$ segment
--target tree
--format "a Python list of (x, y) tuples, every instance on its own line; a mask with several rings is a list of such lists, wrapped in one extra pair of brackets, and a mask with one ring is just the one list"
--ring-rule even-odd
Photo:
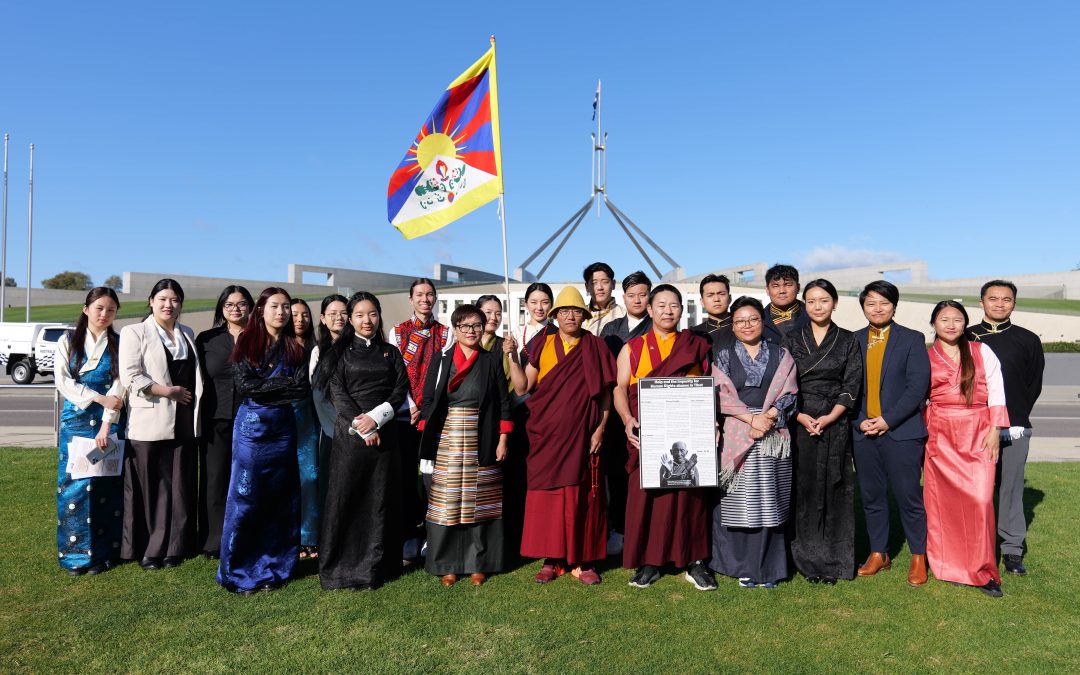
[(14, 278), (10, 277), (5, 277), (4, 286), (9, 287), (17, 287), (17, 284)]
[(90, 290), (93, 286), (91, 279), (86, 273), (80, 272), (64, 271), (42, 282), (44, 288), (50, 289), (67, 290)]
[(123, 281), (121, 277), (117, 275), (111, 275), (104, 281), (103, 285), (107, 287), (116, 291), (120, 291), (123, 286)]

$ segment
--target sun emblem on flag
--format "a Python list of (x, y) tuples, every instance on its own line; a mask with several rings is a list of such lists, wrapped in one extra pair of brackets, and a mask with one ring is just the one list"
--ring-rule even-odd
[[(435, 131), (434, 120), (429, 125), (425, 125), (409, 150), (407, 160), (412, 162), (409, 173), (425, 172), (434, 161), (434, 170), (425, 181), (418, 183), (414, 189), (414, 193), (419, 199), (419, 206), (425, 210), (445, 204), (452, 204), (457, 196), (466, 186), (465, 177), (466, 166), (459, 152), (467, 147), (461, 143), (465, 138), (464, 134), (458, 134), (456, 129), (449, 133)], [(447, 158), (455, 164), (452, 168), (443, 158)]]

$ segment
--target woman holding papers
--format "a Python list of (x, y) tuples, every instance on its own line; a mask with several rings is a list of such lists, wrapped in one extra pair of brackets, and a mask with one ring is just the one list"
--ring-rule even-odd
[(111, 288), (97, 287), (89, 292), (74, 330), (65, 333), (58, 341), (54, 379), (56, 388), (65, 400), (60, 420), (57, 495), (57, 535), (59, 564), (71, 575), (97, 574), (109, 568), (119, 557), (122, 526), (123, 484), (118, 471), (112, 476), (73, 478), (68, 469), (70, 446), (75, 438), (92, 441), (91, 458), (94, 462), (122, 462), (123, 450), (110, 441), (109, 436), (117, 434), (122, 401), (118, 367), (118, 337), (112, 326), (119, 304), (116, 293)]
[(291, 578), (298, 558), (300, 521), (299, 471), (297, 461), (297, 429), (292, 404), (309, 396), (309, 386), (302, 345), (295, 339), (289, 296), (283, 288), (270, 287), (262, 292), (253, 310), (247, 327), (239, 337), (233, 352), (234, 372), (238, 392), (242, 399), (234, 425), (231, 475), (222, 536), (221, 561), (217, 576), (218, 583), (228, 590), (243, 594), (278, 589)]
[(320, 532), (319, 575), (323, 589), (373, 590), (401, 570), (401, 546), (397, 508), (402, 481), (394, 419), (395, 412), (404, 404), (410, 384), (399, 349), (382, 339), (381, 303), (371, 292), (357, 292), (346, 306), (349, 319), (341, 336), (321, 358), (316, 385), (328, 394), (337, 412), (332, 448), (327, 467), (329, 476)]

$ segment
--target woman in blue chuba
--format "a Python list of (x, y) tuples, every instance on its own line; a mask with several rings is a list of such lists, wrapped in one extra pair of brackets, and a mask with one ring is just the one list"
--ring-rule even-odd
[[(303, 399), (292, 402), (297, 424), (297, 453), (300, 476), (301, 514), (300, 537), (300, 559), (317, 557), (321, 502), (319, 498), (319, 467), (318, 454), (320, 427), (311, 394)], [(302, 367), (311, 374), (309, 364), (315, 344), (314, 331), (310, 307), (303, 299), (295, 298), (290, 301), (295, 338), (303, 350)]]
[(238, 393), (243, 398), (234, 423), (231, 475), (222, 536), (221, 559), (217, 580), (225, 589), (245, 595), (279, 588), (291, 578), (297, 562), (300, 542), (300, 484), (297, 457), (297, 429), (293, 402), (310, 396), (307, 371), (303, 364), (303, 349), (295, 337), (290, 307), (291, 299), (284, 289), (272, 287), (263, 291), (233, 351), (234, 373)]
[(89, 291), (74, 331), (66, 332), (59, 340), (56, 353), (55, 386), (65, 400), (60, 423), (57, 495), (57, 536), (59, 563), (70, 575), (97, 574), (107, 569), (119, 558), (122, 529), (123, 485), (120, 475), (73, 479), (67, 471), (70, 444), (75, 437), (93, 439), (97, 450), (109, 452), (102, 461), (123, 461), (122, 453), (109, 440), (109, 435), (117, 433), (122, 401), (118, 369), (118, 336), (112, 327), (119, 304), (116, 292), (104, 286)]

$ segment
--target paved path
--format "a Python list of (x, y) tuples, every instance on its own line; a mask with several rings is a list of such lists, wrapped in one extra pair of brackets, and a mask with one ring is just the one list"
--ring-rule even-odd
[[(1044, 390), (1031, 416), (1036, 433), (1031, 441), (1031, 461), (1080, 461), (1080, 354), (1048, 354)], [(53, 388), (45, 388), (0, 388), (0, 446), (35, 447), (53, 446)], [(40, 378), (34, 384), (51, 384), (51, 379)], [(10, 378), (0, 376), (0, 384), (11, 384)]]

